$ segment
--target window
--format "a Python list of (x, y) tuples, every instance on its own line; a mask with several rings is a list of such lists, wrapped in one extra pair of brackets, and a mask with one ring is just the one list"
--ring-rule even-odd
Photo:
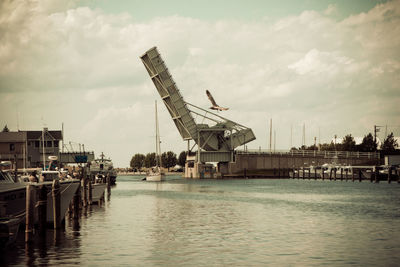
[(56, 140), (54, 142), (54, 147), (58, 147), (59, 146), (59, 142), (60, 141)]
[(15, 144), (10, 144), (10, 151), (15, 151)]
[(46, 143), (46, 147), (52, 147), (52, 141), (47, 141)]
[(35, 141), (35, 147), (38, 148), (40, 144), (40, 141)]

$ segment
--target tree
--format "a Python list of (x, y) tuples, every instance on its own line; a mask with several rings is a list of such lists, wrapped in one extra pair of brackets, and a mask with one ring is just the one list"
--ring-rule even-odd
[(2, 131), (3, 132), (9, 132), (9, 129), (7, 125), (5, 125)]
[(170, 151), (166, 152), (165, 152), (161, 155), (162, 165), (162, 166), (168, 168), (168, 171), (170, 167), (174, 167), (176, 165), (177, 161), (176, 154), (174, 152)]
[(135, 154), (132, 158), (130, 162), (130, 165), (132, 168), (139, 169), (144, 166), (145, 156), (146, 155), (140, 154)]
[(370, 133), (364, 137), (362, 141), (362, 142), (359, 147), (360, 150), (366, 152), (372, 152), (377, 150), (377, 144), (374, 139), (373, 135)]
[(384, 141), (382, 145), (381, 146), (381, 150), (383, 150), (385, 152), (392, 152), (396, 150), (396, 146), (397, 147), (399, 146), (396, 139), (394, 137), (393, 132), (387, 136)]
[(182, 151), (179, 155), (178, 160), (178, 164), (183, 167), (185, 166), (186, 160), (186, 156), (187, 152), (186, 151)]
[(351, 134), (349, 134), (344, 137), (341, 145), (341, 149), (344, 151), (355, 151), (356, 149), (356, 143), (354, 139)]
[(148, 168), (152, 167), (156, 165), (156, 155), (153, 151), (153, 153), (150, 153), (146, 154), (144, 161), (144, 165), (147, 169)]

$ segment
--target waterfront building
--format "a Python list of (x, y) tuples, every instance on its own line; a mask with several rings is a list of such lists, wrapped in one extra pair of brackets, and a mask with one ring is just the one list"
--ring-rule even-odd
[[(0, 161), (10, 161), (14, 163), (16, 162), (18, 168), (30, 168), (43, 167), (43, 159), (44, 157), (48, 164), (48, 156), (55, 156), (59, 157), (60, 151), (60, 142), (63, 138), (62, 131), (58, 130), (48, 130), (48, 128), (44, 128), (43, 131), (32, 131), (0, 132)], [(15, 168), (14, 164), (13, 168)]]

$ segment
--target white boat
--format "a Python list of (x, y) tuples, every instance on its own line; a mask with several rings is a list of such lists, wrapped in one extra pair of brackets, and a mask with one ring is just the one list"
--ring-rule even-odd
[(113, 166), (111, 159), (109, 159), (105, 158), (104, 153), (101, 153), (100, 158), (93, 160), (90, 164), (90, 172), (93, 176), (104, 177), (103, 183), (104, 182), (106, 182), (104, 178), (108, 175), (110, 178), (110, 182), (111, 184), (115, 184), (117, 175), (116, 171)]
[(76, 179), (67, 178), (63, 178), (63, 172), (57, 171), (42, 171), (41, 173), (40, 182), (34, 184), (38, 185), (44, 184), (47, 189), (47, 222), (51, 224), (54, 220), (53, 216), (53, 208), (52, 185), (54, 179), (59, 179), (60, 185), (61, 201), (60, 210), (61, 220), (64, 220), (67, 211), (69, 207), (69, 205), (73, 198), (75, 193), (80, 185), (80, 180)]
[(161, 170), (161, 154), (159, 130), (158, 120), (157, 107), (157, 102), (155, 102), (155, 110), (156, 130), (156, 166), (151, 169), (147, 174), (146, 177), (146, 181), (153, 181), (157, 182), (165, 180), (165, 175)]
[(96, 183), (92, 185), (92, 203), (99, 203), (102, 198), (103, 198), (105, 190), (107, 186), (107, 184), (105, 183)]

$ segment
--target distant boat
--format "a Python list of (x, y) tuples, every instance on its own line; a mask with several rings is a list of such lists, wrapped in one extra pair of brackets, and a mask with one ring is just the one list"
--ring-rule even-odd
[(100, 158), (93, 160), (90, 164), (90, 173), (94, 176), (98, 178), (102, 177), (103, 178), (103, 182), (107, 182), (105, 180), (107, 175), (111, 176), (110, 177), (110, 181), (111, 185), (115, 185), (116, 181), (117, 174), (113, 166), (111, 159), (109, 159), (105, 158), (104, 153), (101, 153)]
[(146, 181), (161, 181), (165, 180), (165, 175), (161, 170), (161, 152), (160, 143), (159, 128), (158, 121), (157, 106), (157, 102), (155, 102), (155, 110), (156, 130), (156, 166), (152, 168), (151, 169), (147, 174), (146, 177)]

